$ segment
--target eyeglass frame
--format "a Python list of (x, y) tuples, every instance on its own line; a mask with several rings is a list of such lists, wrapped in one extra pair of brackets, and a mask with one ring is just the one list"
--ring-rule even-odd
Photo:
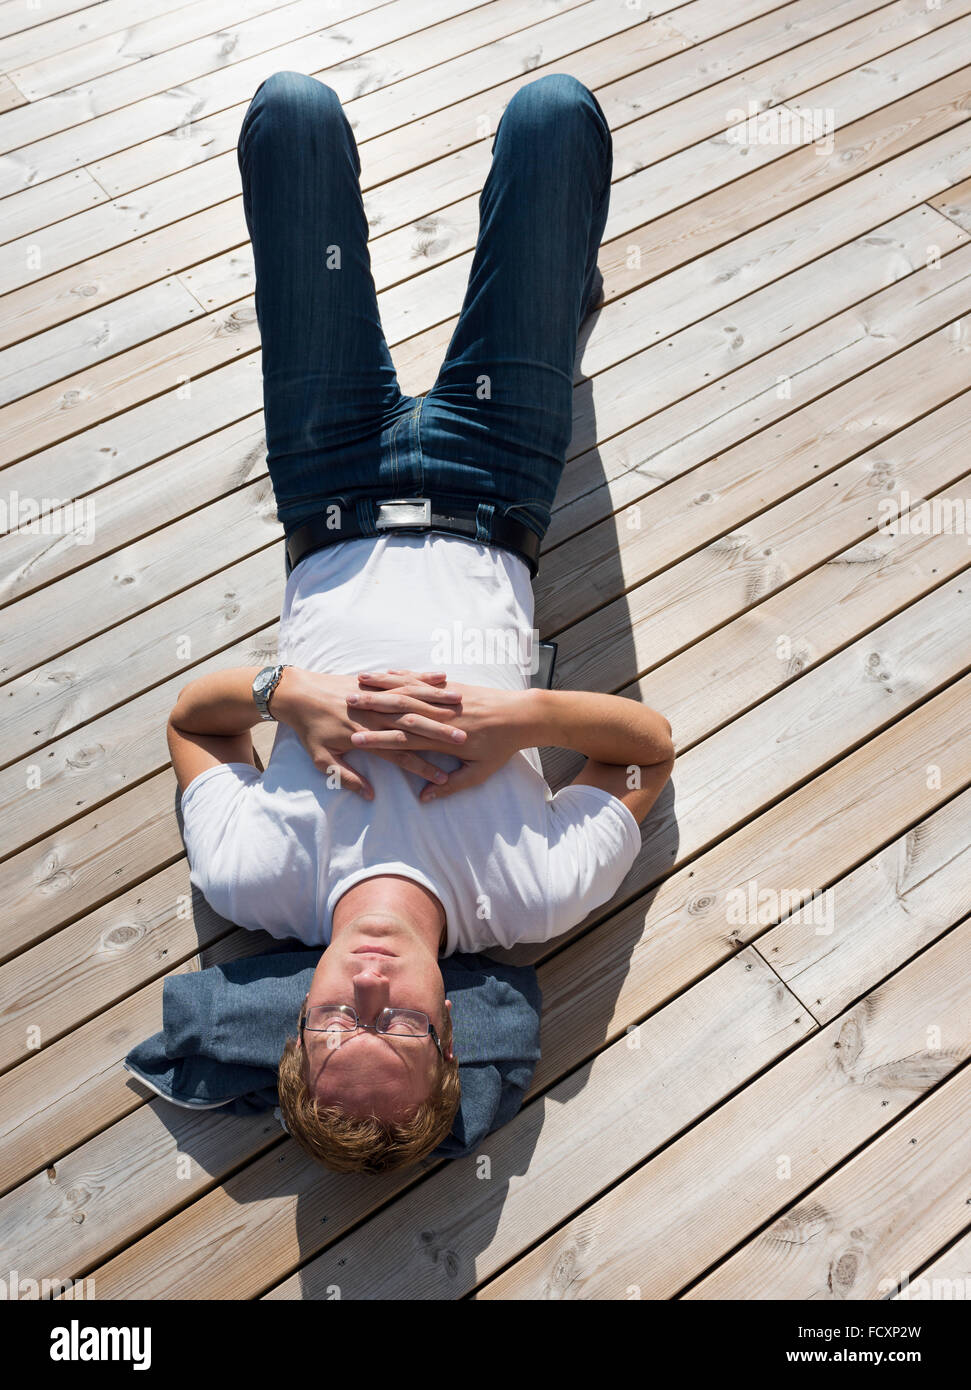
[[(312, 1005), (311, 1008), (324, 1008), (331, 1007), (348, 1011), (354, 1016), (356, 1023), (353, 1029), (344, 1030), (308, 1029), (307, 1031), (323, 1033), (331, 1032), (339, 1036), (342, 1032), (353, 1033), (359, 1031), (373, 1031), (379, 1036), (401, 1037), (421, 1040), (425, 1037), (431, 1036), (442, 1061), (445, 1061), (444, 1052), (436, 1028), (424, 1010), (409, 1009), (405, 1011), (415, 1014), (421, 1014), (427, 1020), (428, 1030), (427, 1034), (393, 1034), (380, 1031), (375, 1023), (367, 1024), (362, 1022), (355, 1007), (343, 1004), (325, 1004)], [(299, 1032), (301, 1047), (304, 1046), (304, 1034), (308, 1013), (305, 1000), (299, 1020)], [(394, 1012), (397, 1006), (387, 1006), (378, 1013)]]

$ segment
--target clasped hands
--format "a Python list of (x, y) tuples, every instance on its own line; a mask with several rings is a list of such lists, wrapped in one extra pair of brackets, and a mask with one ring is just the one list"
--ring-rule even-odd
[[(343, 755), (356, 748), (366, 749), (426, 781), (419, 798), (424, 803), (483, 782), (521, 747), (531, 746), (527, 734), (525, 693), (449, 683), (445, 673), (398, 670), (343, 677), (288, 667), (272, 696), (271, 713), (294, 729), (317, 768), (330, 773), (336, 768), (341, 787), (373, 800), (374, 790), (365, 777), (348, 763)], [(461, 758), (461, 766), (449, 774), (441, 770), (421, 754), (437, 750)]]

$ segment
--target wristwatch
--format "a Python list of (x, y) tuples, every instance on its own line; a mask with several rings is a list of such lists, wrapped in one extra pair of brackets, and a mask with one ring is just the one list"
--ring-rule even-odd
[(284, 671), (289, 668), (287, 664), (278, 664), (265, 667), (259, 672), (253, 682), (252, 689), (254, 701), (262, 720), (267, 721), (273, 721), (276, 717), (269, 711), (269, 701), (278, 685)]

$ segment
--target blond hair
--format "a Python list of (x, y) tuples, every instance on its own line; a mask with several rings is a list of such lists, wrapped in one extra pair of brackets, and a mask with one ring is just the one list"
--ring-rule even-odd
[[(405, 1121), (384, 1121), (375, 1116), (351, 1116), (335, 1105), (322, 1106), (307, 1084), (302, 1051), (293, 1037), (287, 1041), (279, 1066), (278, 1087), (280, 1109), (288, 1132), (309, 1156), (333, 1171), (380, 1174), (412, 1165), (436, 1148), (449, 1134), (462, 1096), (458, 1061), (440, 1059), (439, 1071), (430, 1094)], [(451, 1020), (447, 1015), (441, 1040), (443, 1051), (448, 1052), (452, 1038)]]

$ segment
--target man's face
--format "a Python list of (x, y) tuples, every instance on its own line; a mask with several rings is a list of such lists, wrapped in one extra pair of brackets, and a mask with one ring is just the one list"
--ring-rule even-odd
[[(321, 1004), (352, 1005), (363, 1024), (374, 1024), (384, 1007), (401, 1007), (425, 1012), (441, 1038), (450, 1002), (445, 1000), (442, 976), (436, 959), (407, 923), (387, 913), (369, 913), (344, 926), (320, 959), (305, 1004), (305, 1010)], [(407, 1118), (429, 1094), (440, 1067), (438, 1049), (430, 1035), (422, 1039), (388, 1036), (361, 1029), (347, 1036), (304, 1030), (308, 1086), (322, 1105), (338, 1105), (346, 1114), (373, 1115), (388, 1121)]]

